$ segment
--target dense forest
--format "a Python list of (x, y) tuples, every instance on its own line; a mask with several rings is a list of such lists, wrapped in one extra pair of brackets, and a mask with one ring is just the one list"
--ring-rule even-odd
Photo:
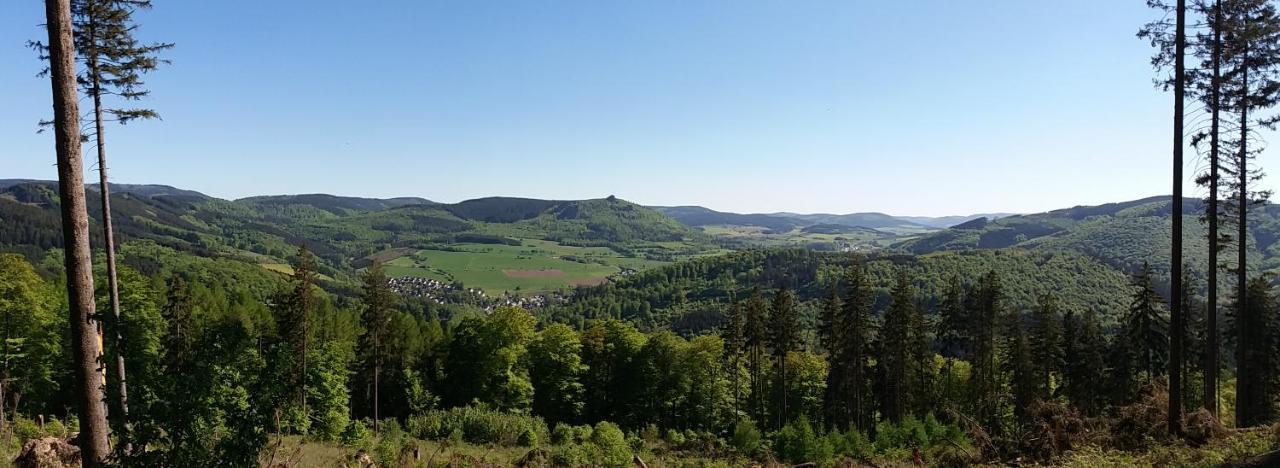
[[(170, 187), (113, 184), (107, 170), (109, 124), (157, 119), (158, 111), (138, 106), (149, 94), (142, 77), (161, 69), (172, 44), (137, 41), (134, 13), (152, 7), (148, 0), (46, 0), (47, 39), (28, 44), (47, 66), (55, 115), (42, 124), (54, 133), (59, 181), (0, 180), (0, 454), (23, 466), (607, 466), (892, 466), (1049, 465), (1190, 466), (1280, 463), (1280, 308), (1275, 277), (1280, 223), (1260, 181), (1258, 128), (1274, 128), (1280, 96), (1280, 12), (1268, 0), (1149, 1), (1161, 17), (1137, 33), (1153, 46), (1157, 85), (1173, 93), (1173, 196), (1035, 214), (969, 219), (948, 228), (875, 213), (844, 215), (737, 215), (690, 207), (652, 209), (612, 197), (575, 201), (493, 197), (446, 204), (419, 198), (371, 199), (316, 194), (220, 199)], [(497, 250), (462, 250), (462, 244), (511, 248), (517, 261), (596, 263), (609, 273), (552, 290), (491, 297), (463, 282), (413, 276), (443, 261), (424, 252), (497, 256)], [(723, 224), (820, 236), (822, 248), (762, 248), (713, 236), (705, 229)], [(1204, 201), (1183, 198), (1185, 149), (1204, 153)], [(556, 268), (512, 271), (485, 265), (510, 277), (564, 274)], [(85, 149), (94, 155), (97, 184), (84, 183)], [(1185, 125), (1188, 101), (1204, 125)], [(849, 235), (868, 235), (876, 241), (853, 248)]]

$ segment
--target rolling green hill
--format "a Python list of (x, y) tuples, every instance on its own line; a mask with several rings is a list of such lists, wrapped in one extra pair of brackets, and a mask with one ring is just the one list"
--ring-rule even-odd
[[(1170, 266), (1171, 209), (1168, 197), (1154, 197), (1137, 200), (1093, 206), (1081, 206), (1036, 214), (1010, 216), (996, 220), (974, 220), (952, 228), (896, 243), (893, 248), (916, 254), (952, 251), (1003, 249), (1022, 249), (1041, 252), (1068, 252), (1086, 255), (1122, 271), (1134, 272), (1145, 262), (1150, 262), (1159, 277), (1166, 279)], [(1251, 251), (1249, 269), (1254, 272), (1280, 270), (1280, 206), (1267, 205), (1251, 212), (1248, 246)], [(1204, 207), (1198, 199), (1184, 199), (1184, 259), (1198, 284), (1203, 284), (1207, 267), (1207, 229), (1198, 218)], [(1223, 254), (1221, 259), (1233, 268), (1234, 255)]]
[[(505, 198), (471, 200), (455, 204), (441, 204), (418, 198), (370, 199), (319, 194), (254, 197), (231, 201), (164, 186), (113, 186), (112, 205), (117, 233), (123, 242), (150, 241), (162, 247), (199, 256), (235, 259), (278, 270), (294, 256), (298, 245), (307, 245), (321, 260), (321, 272), (339, 281), (351, 281), (353, 272), (375, 258), (391, 260), (421, 251), (444, 251), (461, 246), (509, 246), (548, 250), (553, 256), (547, 259), (569, 273), (560, 280), (520, 273), (521, 255), (500, 255), (490, 259), (496, 267), (510, 262), (514, 282), (487, 282), (491, 292), (502, 287), (589, 284), (623, 271), (717, 251), (708, 238), (653, 210), (612, 197), (597, 200), (557, 201)], [(18, 251), (38, 263), (47, 251), (61, 244), (56, 185), (52, 182), (7, 180), (0, 190), (0, 251)], [(89, 208), (95, 245), (100, 245), (100, 209), (92, 202)], [(465, 272), (445, 269), (449, 276), (466, 278)], [(89, 187), (90, 197), (97, 197), (96, 189)], [(572, 272), (589, 271), (587, 277)]]

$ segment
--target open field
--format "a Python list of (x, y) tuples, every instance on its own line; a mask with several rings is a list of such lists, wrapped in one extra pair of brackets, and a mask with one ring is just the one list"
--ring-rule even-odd
[(755, 247), (782, 247), (787, 248), (794, 247), (817, 248), (824, 250), (858, 250), (867, 248), (884, 247), (903, 239), (887, 231), (878, 234), (871, 231), (856, 231), (839, 234), (806, 232), (799, 228), (786, 232), (767, 232), (768, 229), (758, 226), (710, 225), (700, 227), (703, 233), (719, 238), (731, 240)]
[(379, 255), (384, 259), (392, 256), (384, 268), (389, 276), (415, 276), (432, 278), (448, 282), (461, 282), (464, 286), (482, 289), (489, 295), (499, 295), (505, 292), (520, 293), (542, 292), (582, 285), (602, 284), (608, 277), (625, 269), (639, 270), (664, 263), (645, 259), (624, 257), (609, 249), (601, 247), (574, 247), (541, 240), (525, 240), (521, 246), (486, 244), (461, 244), (450, 246), (448, 250), (422, 250), (414, 252), (399, 252), (399, 255)]

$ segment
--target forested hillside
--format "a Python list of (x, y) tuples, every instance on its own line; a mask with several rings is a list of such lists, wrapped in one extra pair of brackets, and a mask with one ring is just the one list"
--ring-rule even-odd
[[(1148, 261), (1159, 277), (1167, 279), (1171, 228), (1168, 197), (1154, 197), (1127, 202), (1070, 208), (1037, 214), (1012, 216), (995, 220), (979, 220), (897, 243), (892, 247), (917, 254), (948, 251), (984, 250), (1014, 248), (1045, 252), (1075, 252), (1095, 258), (1124, 272), (1133, 273)], [(1280, 268), (1280, 247), (1276, 242), (1280, 237), (1280, 206), (1268, 205), (1252, 212), (1248, 241), (1250, 271), (1269, 272)], [(1184, 199), (1184, 260), (1190, 268), (1195, 282), (1203, 285), (1207, 261), (1207, 233), (1199, 214), (1205, 209), (1199, 200)], [(1222, 258), (1227, 268), (1234, 268), (1234, 257)]]

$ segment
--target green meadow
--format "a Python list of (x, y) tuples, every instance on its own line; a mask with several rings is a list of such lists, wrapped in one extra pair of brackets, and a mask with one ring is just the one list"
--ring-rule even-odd
[(421, 250), (400, 255), (386, 262), (385, 269), (389, 276), (415, 276), (433, 278), (448, 282), (461, 282), (464, 286), (478, 288), (490, 295), (499, 295), (505, 292), (522, 293), (543, 292), (574, 287), (578, 285), (598, 284), (625, 268), (639, 270), (664, 263), (640, 258), (625, 257), (605, 247), (574, 247), (541, 240), (524, 240), (520, 246), (485, 244), (458, 244), (450, 246), (448, 250)]

